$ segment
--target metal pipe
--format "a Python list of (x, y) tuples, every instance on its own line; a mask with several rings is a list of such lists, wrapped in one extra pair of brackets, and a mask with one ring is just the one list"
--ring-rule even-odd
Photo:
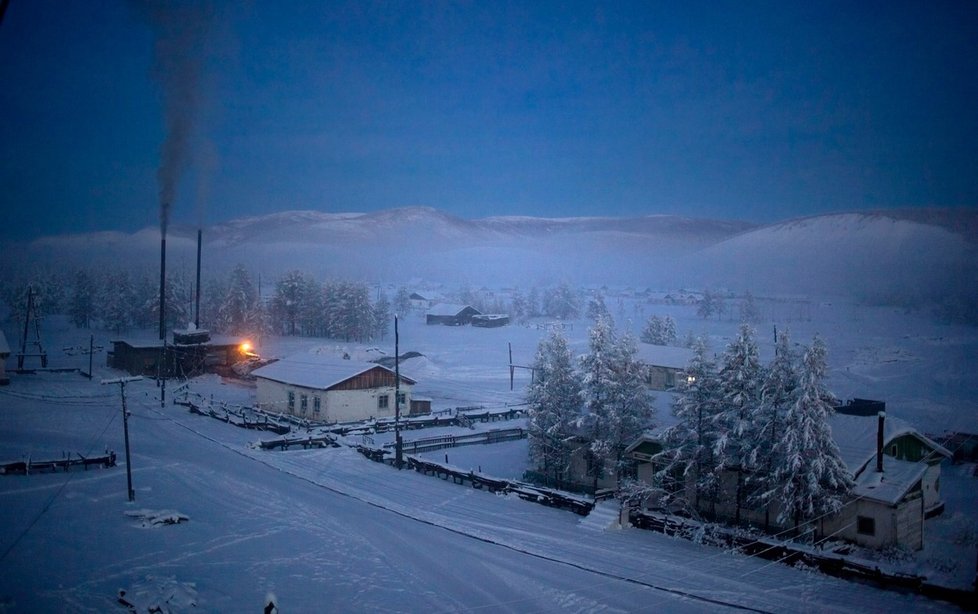
[(202, 230), (198, 228), (197, 239), (197, 251), (196, 274), (195, 316), (195, 329), (199, 330), (200, 326), (199, 316), (200, 314), (201, 277), (201, 262), (202, 240)]

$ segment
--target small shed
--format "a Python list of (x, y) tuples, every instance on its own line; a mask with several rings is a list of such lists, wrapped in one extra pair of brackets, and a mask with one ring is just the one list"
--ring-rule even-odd
[(639, 343), (636, 359), (643, 364), (646, 385), (651, 389), (665, 391), (676, 387), (684, 376), (687, 367), (696, 353), (688, 348)]
[(4, 333), (0, 330), (0, 385), (9, 385), (9, 378), (6, 374), (5, 369), (5, 362), (11, 352), (10, 348)]
[(479, 311), (468, 305), (440, 303), (431, 307), (426, 316), (426, 323), (429, 325), (442, 324), (440, 325), (458, 326), (470, 324), (474, 315), (482, 315)]
[(424, 294), (417, 292), (412, 292), (409, 296), (409, 300), (412, 308), (420, 310), (424, 309), (428, 309), (438, 302), (433, 296)]
[(511, 318), (506, 314), (481, 314), (472, 316), (471, 323), (473, 327), (492, 328), (505, 326), (509, 324)]
[[(267, 410), (329, 423), (358, 421), (374, 418), (386, 418), (395, 416), (396, 375), (394, 371), (381, 365), (344, 359), (333, 355), (308, 353), (291, 356), (255, 370), (251, 373), (256, 379), (258, 405)], [(401, 375), (399, 388), (401, 408), (405, 415), (416, 409), (410, 394), (416, 381)], [(419, 405), (417, 410), (422, 411), (423, 406)]]

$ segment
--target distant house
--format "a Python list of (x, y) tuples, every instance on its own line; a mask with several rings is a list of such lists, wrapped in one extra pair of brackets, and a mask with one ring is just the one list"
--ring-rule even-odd
[[(373, 418), (386, 418), (395, 416), (395, 389), (396, 377), (394, 371), (378, 364), (346, 360), (335, 356), (316, 354), (298, 354), (254, 370), (252, 374), (256, 379), (258, 405), (265, 409), (329, 423), (358, 421)], [(400, 379), (401, 408), (404, 415), (408, 415), (412, 406), (411, 393), (415, 381), (402, 375)]]
[(505, 314), (481, 314), (472, 316), (471, 321), (471, 325), (475, 327), (489, 328), (500, 327), (508, 325), (510, 321), (509, 315)]
[(417, 292), (412, 292), (409, 297), (409, 300), (412, 308), (420, 310), (426, 310), (430, 308), (438, 302), (434, 297), (421, 294)]
[(663, 391), (673, 389), (685, 375), (685, 370), (694, 356), (694, 351), (688, 348), (667, 346), (639, 343), (636, 359), (643, 365), (646, 384), (650, 389)]
[[(940, 462), (951, 456), (950, 452), (898, 418), (865, 414), (866, 402), (882, 408), (883, 402), (856, 401), (851, 409), (859, 415), (846, 414), (847, 406), (839, 407), (830, 420), (833, 437), (856, 485), (850, 499), (838, 514), (820, 519), (815, 524), (816, 538), (829, 535), (870, 547), (901, 546), (917, 550), (923, 547), (924, 519), (943, 512), (944, 505), (939, 492)], [(745, 522), (778, 530), (791, 528), (773, 524), (780, 510), (778, 502), (773, 502), (768, 509), (735, 509), (737, 474), (731, 470), (722, 476), (719, 496), (714, 500), (696, 495), (691, 484), (687, 481), (685, 499), (697, 502), (700, 512), (722, 519), (731, 520), (738, 517)], [(635, 473), (638, 479), (654, 485), (652, 456), (662, 449), (662, 440), (654, 433), (644, 435), (628, 448), (625, 455), (636, 463)]]
[(426, 323), (429, 325), (439, 324), (453, 326), (457, 326), (470, 324), (473, 316), (480, 315), (479, 311), (468, 305), (440, 303), (433, 306), (426, 315)]
[(0, 385), (9, 385), (9, 378), (5, 372), (5, 362), (11, 352), (9, 345), (3, 332), (0, 330)]

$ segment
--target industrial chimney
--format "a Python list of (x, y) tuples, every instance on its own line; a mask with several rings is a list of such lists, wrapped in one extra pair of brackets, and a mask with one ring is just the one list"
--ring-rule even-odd
[(878, 473), (883, 473), (883, 458), (884, 436), (885, 411), (880, 411), (878, 414), (877, 450), (877, 465), (876, 469)]

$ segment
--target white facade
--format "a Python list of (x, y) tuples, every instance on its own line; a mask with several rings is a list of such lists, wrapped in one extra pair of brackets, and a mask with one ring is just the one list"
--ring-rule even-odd
[[(291, 357), (255, 370), (258, 406), (266, 410), (293, 415), (314, 421), (331, 423), (360, 421), (375, 418), (389, 418), (395, 416), (395, 374), (390, 369), (374, 363), (363, 363), (314, 354), (305, 354)], [(401, 415), (409, 415), (413, 380), (400, 376)]]

